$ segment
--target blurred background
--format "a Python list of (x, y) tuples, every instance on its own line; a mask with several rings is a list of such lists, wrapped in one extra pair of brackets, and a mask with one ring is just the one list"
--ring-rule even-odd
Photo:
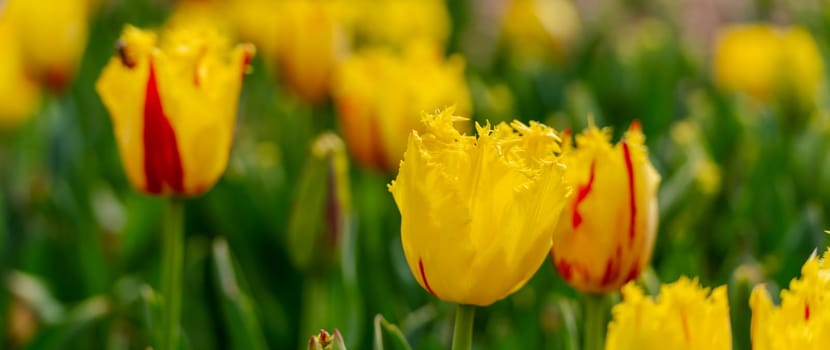
[[(583, 0), (334, 0), (328, 1), (0, 0), (0, 272), (0, 349), (145, 349), (151, 343), (159, 307), (161, 223), (165, 199), (138, 194), (124, 176), (109, 117), (93, 87), (125, 24), (156, 28), (191, 22), (206, 23), (258, 48), (241, 94), (234, 145), (224, 178), (208, 193), (187, 201), (183, 329), (187, 349), (301, 349), (318, 329), (340, 329), (350, 349), (367, 349), (376, 345), (376, 332), (389, 349), (400, 348), (395, 334), (403, 334), (416, 349), (446, 349), (451, 336), (453, 308), (422, 291), (406, 266), (400, 242), (400, 216), (386, 186), (394, 177), (409, 133), (424, 112), (455, 105), (457, 113), (477, 121), (538, 120), (560, 129), (582, 130), (592, 115), (597, 125), (612, 127), (617, 138), (633, 120), (641, 121), (653, 162), (663, 179), (659, 192), (659, 231), (651, 268), (640, 281), (649, 291), (682, 275), (697, 276), (706, 287), (728, 283), (735, 349), (749, 349), (749, 290), (764, 281), (774, 290), (785, 287), (813, 251), (826, 249), (830, 214), (830, 108), (825, 69), (830, 40), (830, 4), (819, 0), (635, 0), (613, 1)], [(562, 281), (551, 264), (545, 263), (528, 285), (510, 297), (476, 313), (475, 347), (479, 349), (579, 349), (581, 316), (578, 294)]]

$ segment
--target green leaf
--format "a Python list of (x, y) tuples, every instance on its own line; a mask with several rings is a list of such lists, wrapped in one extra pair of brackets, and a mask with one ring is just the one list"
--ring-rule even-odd
[(215, 278), (221, 292), (220, 301), (232, 344), (231, 348), (256, 350), (261, 349), (268, 349), (267, 344), (249, 295), (241, 282), (241, 276), (237, 276), (227, 242), (222, 238), (216, 238), (213, 244), (213, 260), (216, 268)]
[(412, 349), (401, 330), (395, 325), (389, 322), (380, 314), (375, 316), (374, 325), (374, 350), (388, 350), (397, 349), (410, 350)]

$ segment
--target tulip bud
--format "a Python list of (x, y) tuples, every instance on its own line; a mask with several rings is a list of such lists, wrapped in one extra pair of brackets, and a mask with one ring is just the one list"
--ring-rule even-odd
[(345, 350), (347, 349), (345, 345), (341, 334), (338, 329), (335, 329), (333, 334), (329, 334), (326, 330), (320, 330), (320, 333), (309, 338), (308, 350)]
[(477, 126), (478, 137), (461, 134), (453, 126), (453, 122), (462, 118), (453, 115), (454, 110), (450, 108), (435, 115), (423, 117), (424, 132), (412, 131), (398, 175), (389, 187), (401, 214), (401, 239), (406, 260), (415, 279), (427, 291), (442, 300), (460, 304), (486, 306), (506, 297), (521, 288), (538, 269), (550, 250), (553, 231), (570, 190), (563, 182), (564, 169), (558, 159), (559, 139), (554, 129), (538, 123), (524, 124), (518, 121), (508, 124)]
[(231, 48), (227, 38), (206, 27), (187, 27), (171, 29), (159, 40), (156, 33), (127, 26), (117, 44), (116, 53), (104, 69), (96, 85), (96, 89), (110, 115), (124, 168), (128, 178), (135, 188), (148, 194), (198, 195), (210, 189), (221, 176), (226, 168), (232, 142), (238, 99), (244, 73), (254, 52), (253, 46), (244, 44)]
[(609, 324), (605, 350), (627, 349), (686, 349), (690, 350), (697, 349), (726, 350), (732, 348), (732, 338), (730, 329), (729, 308), (726, 287), (722, 286), (712, 289), (700, 287), (696, 278), (692, 280), (682, 276), (678, 281), (661, 286), (660, 294), (655, 300), (645, 295), (637, 285), (630, 283), (622, 288), (623, 301), (612, 308), (613, 319)]
[(555, 267), (567, 282), (581, 291), (594, 293), (618, 290), (623, 284), (637, 278), (650, 261), (657, 229), (657, 188), (661, 178), (650, 163), (639, 124), (635, 122), (617, 145), (611, 145), (609, 131), (599, 129), (592, 125), (576, 138), (577, 149), (566, 140), (562, 159), (567, 166), (565, 174), (568, 183), (574, 186), (574, 196), (564, 210), (555, 231), (552, 255)]
[(764, 285), (757, 285), (752, 292), (749, 303), (752, 310), (751, 339), (753, 349), (761, 350), (770, 349), (824, 349), (830, 342), (830, 277), (830, 249), (828, 249), (820, 260), (814, 253), (802, 267), (800, 278), (795, 278), (790, 282), (788, 290), (781, 291), (781, 302), (779, 306), (774, 305), (769, 294)]
[(335, 133), (324, 133), (316, 138), (312, 146), (311, 153), (301, 177), (288, 228), (288, 252), (293, 263), (301, 270), (324, 267), (330, 264), (335, 258), (341, 237), (351, 211), (350, 192), (348, 173), (348, 162), (343, 142)]
[(7, 15), (2, 14), (2, 5), (0, 5), (0, 96), (6, 96), (0, 99), (0, 128), (17, 126), (33, 114), (40, 101), (40, 91), (35, 81), (25, 73), (24, 59), (19, 41), (18, 34)]

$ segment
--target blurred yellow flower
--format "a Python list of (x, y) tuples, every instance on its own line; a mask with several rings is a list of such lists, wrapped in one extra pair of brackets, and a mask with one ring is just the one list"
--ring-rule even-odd
[(460, 118), (453, 115), (453, 107), (440, 112), (423, 118), (424, 132), (412, 131), (398, 175), (389, 187), (401, 214), (401, 239), (407, 262), (414, 277), (423, 288), (441, 300), (462, 304), (486, 306), (506, 297), (523, 286), (542, 264), (552, 243), (552, 233), (570, 190), (563, 182), (564, 169), (555, 154), (559, 149), (559, 138), (552, 128), (533, 122), (529, 126), (517, 121), (507, 124), (477, 126), (478, 138), (459, 133), (452, 124)]
[(578, 35), (581, 27), (579, 15), (574, 5), (568, 0), (512, 0), (504, 18), (503, 31), (503, 37), (510, 53), (520, 59), (542, 59), (551, 58), (562, 59), (567, 53), (569, 48)]
[(699, 286), (697, 279), (692, 280), (682, 276), (678, 281), (662, 286), (656, 302), (643, 294), (642, 290), (635, 284), (630, 283), (622, 288), (623, 301), (612, 308), (613, 320), (609, 323), (605, 350), (620, 350), (635, 349), (639, 350), (662, 349), (705, 349), (709, 350), (732, 349), (731, 329), (728, 300), (725, 286), (718, 287), (713, 290)]
[(110, 114), (124, 167), (130, 182), (140, 191), (151, 194), (197, 195), (212, 187), (226, 168), (234, 130), (237, 105), (243, 74), (254, 51), (252, 45), (238, 45), (233, 49), (227, 39), (211, 30), (199, 28), (180, 28), (168, 30), (159, 41), (155, 32), (127, 26), (118, 42), (118, 54), (109, 61), (96, 84), (96, 89)]
[(442, 46), (449, 36), (451, 24), (445, 0), (356, 0), (354, 1), (340, 1), (347, 10), (344, 14), (349, 22), (353, 23), (357, 37), (370, 43), (401, 47), (413, 41), (430, 41)]
[(568, 136), (565, 142), (563, 160), (567, 167), (566, 176), (567, 182), (575, 186), (575, 196), (563, 212), (554, 234), (553, 261), (561, 276), (571, 285), (584, 292), (607, 292), (617, 290), (626, 283), (637, 278), (650, 260), (656, 236), (657, 224), (657, 191), (660, 181), (660, 176), (650, 163), (639, 123), (635, 122), (625, 134), (622, 141), (615, 145), (610, 144), (610, 131), (597, 129), (593, 124), (576, 138), (577, 149), (572, 147)]
[(16, 33), (4, 14), (0, 11), (0, 96), (4, 96), (0, 100), (0, 128), (16, 126), (33, 114), (40, 101), (40, 91), (35, 81), (26, 75), (23, 60)]
[[(409, 43), (402, 54), (395, 54), (390, 50), (382, 48), (366, 49), (349, 58), (339, 66), (335, 78), (333, 94), (340, 122), (351, 153), (364, 166), (382, 170), (393, 170), (402, 158), (410, 131), (419, 127), (418, 121), (421, 114), (454, 104), (459, 114), (470, 114), (472, 109), (469, 91), (464, 75), (465, 64), (463, 58), (456, 56), (445, 59), (440, 47), (421, 42)], [(469, 120), (455, 122), (462, 132), (469, 129)]]
[(830, 260), (830, 249), (820, 259), (812, 255), (802, 267), (800, 279), (796, 278), (790, 282), (789, 289), (781, 291), (781, 305), (774, 306), (766, 289), (763, 285), (756, 286), (750, 298), (750, 305), (752, 310), (751, 337), (753, 348), (757, 350), (774, 349), (826, 349), (830, 341)]
[(276, 48), (281, 77), (294, 93), (308, 103), (323, 103), (329, 96), (331, 80), (336, 63), (347, 53), (349, 41), (344, 28), (337, 17), (335, 2), (303, 1), (280, 1), (278, 9), (278, 33)]
[(32, 74), (55, 90), (61, 90), (69, 84), (76, 70), (86, 46), (88, 33), (88, 16), (92, 6), (89, 0), (70, 0), (54, 1), (47, 4), (40, 1), (22, 0), (7, 0), (5, 11), (15, 27), (19, 42), (21, 46), (25, 64)]
[(725, 27), (719, 34), (714, 50), (714, 81), (723, 89), (742, 92), (764, 101), (770, 101), (784, 93), (792, 94), (805, 104), (813, 102), (823, 79), (823, 64), (818, 46), (809, 32), (800, 27), (777, 27), (766, 24), (748, 24)]

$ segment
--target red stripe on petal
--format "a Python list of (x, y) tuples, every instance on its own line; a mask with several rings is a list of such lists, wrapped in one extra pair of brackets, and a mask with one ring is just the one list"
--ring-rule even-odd
[(583, 219), (579, 211), (579, 205), (588, 195), (591, 192), (593, 183), (595, 178), (595, 161), (592, 161), (590, 169), (590, 173), (588, 182), (584, 185), (580, 185), (573, 205), (572, 223), (572, 227), (575, 229), (579, 227), (582, 223)]
[(424, 283), (424, 285), (428, 292), (434, 296), (437, 297), (435, 293), (431, 288), (428, 282), (425, 272), (422, 260), (419, 258), (418, 264), (419, 263), (420, 274), (422, 279)]
[(177, 193), (184, 193), (183, 178), (183, 171), (175, 133), (167, 116), (164, 112), (158, 88), (154, 65), (151, 60), (144, 104), (144, 127), (143, 132), (144, 154), (144, 167), (146, 182), (146, 192), (153, 194), (161, 194), (167, 186)]
[(629, 147), (626, 142), (622, 142), (623, 153), (628, 177), (628, 184), (630, 196), (629, 195), (630, 217), (629, 238), (632, 243), (635, 235), (636, 213), (636, 198), (634, 172)]

